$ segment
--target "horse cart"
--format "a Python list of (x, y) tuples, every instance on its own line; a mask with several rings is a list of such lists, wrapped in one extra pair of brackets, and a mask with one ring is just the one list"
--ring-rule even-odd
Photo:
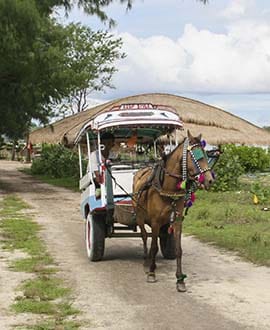
[[(88, 257), (91, 261), (99, 261), (103, 257), (106, 238), (119, 237), (137, 237), (142, 235), (138, 232), (136, 220), (136, 211), (133, 206), (133, 178), (136, 172), (145, 167), (154, 167), (163, 154), (169, 152), (175, 148), (177, 130), (182, 130), (183, 126), (178, 114), (171, 107), (142, 103), (137, 104), (124, 104), (114, 107), (108, 111), (98, 114), (83, 126), (76, 139), (79, 151), (80, 171), (81, 210), (85, 223), (85, 233), (86, 249)], [(160, 245), (162, 253), (165, 258), (175, 258), (175, 248), (173, 236), (168, 234), (167, 227), (160, 231)], [(114, 138), (114, 144), (106, 160), (102, 154), (106, 147), (102, 142), (102, 134), (110, 132)], [(95, 176), (91, 159), (94, 151), (97, 155), (99, 186), (95, 185)], [(170, 136), (165, 142), (161, 142), (161, 136)]]
[[(97, 114), (83, 126), (75, 140), (78, 145), (80, 164), (81, 210), (85, 222), (85, 236), (87, 255), (91, 261), (98, 261), (103, 258), (106, 237), (142, 237), (144, 250), (144, 263), (148, 282), (156, 282), (156, 255), (158, 251), (158, 241), (164, 258), (171, 259), (176, 258), (176, 287), (179, 292), (186, 291), (184, 280), (186, 276), (182, 271), (182, 249), (181, 245), (182, 225), (186, 212), (195, 200), (195, 191), (199, 188), (208, 189), (215, 180), (212, 168), (219, 156), (219, 150), (206, 151), (206, 142), (201, 139), (201, 135), (194, 136), (188, 131), (187, 137), (177, 144), (177, 131), (183, 129), (183, 125), (175, 110), (167, 106), (143, 103), (117, 105), (109, 110)], [(147, 249), (147, 239), (151, 235), (151, 248)], [(145, 225), (151, 226), (151, 233), (145, 229)], [(167, 138), (161, 142), (165, 135)], [(140, 233), (136, 230), (140, 227)]]

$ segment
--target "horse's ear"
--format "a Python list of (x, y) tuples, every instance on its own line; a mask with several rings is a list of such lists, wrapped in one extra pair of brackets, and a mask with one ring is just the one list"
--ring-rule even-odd
[(194, 140), (199, 142), (200, 140), (201, 142), (202, 134), (200, 134), (196, 137), (193, 136), (189, 130), (187, 130), (187, 134), (190, 141)]
[(192, 134), (190, 132), (188, 128), (187, 133), (187, 135), (190, 141), (191, 139), (192, 141), (193, 137)]

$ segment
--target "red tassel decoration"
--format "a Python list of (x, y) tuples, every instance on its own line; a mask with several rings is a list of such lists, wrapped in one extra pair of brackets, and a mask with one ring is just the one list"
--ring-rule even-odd
[(201, 174), (200, 175), (198, 180), (199, 182), (200, 183), (202, 184), (203, 183), (205, 179), (205, 175), (203, 173)]
[(172, 225), (170, 225), (168, 229), (168, 233), (171, 234), (174, 232), (174, 229)]

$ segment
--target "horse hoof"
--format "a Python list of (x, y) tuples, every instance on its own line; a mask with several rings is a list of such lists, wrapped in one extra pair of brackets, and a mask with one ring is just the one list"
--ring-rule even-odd
[(153, 283), (157, 282), (156, 278), (154, 273), (148, 273), (147, 276), (147, 282), (149, 283)]
[(180, 292), (186, 292), (186, 287), (184, 282), (177, 282), (176, 285), (177, 291)]

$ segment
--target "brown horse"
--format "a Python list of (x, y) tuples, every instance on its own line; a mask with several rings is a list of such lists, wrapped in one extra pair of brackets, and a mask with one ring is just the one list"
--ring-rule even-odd
[[(177, 290), (181, 292), (186, 291), (184, 280), (186, 275), (182, 273), (182, 252), (181, 243), (182, 223), (184, 218), (183, 213), (185, 207), (189, 207), (195, 190), (200, 185), (207, 190), (214, 181), (211, 171), (209, 167), (206, 153), (201, 142), (201, 135), (193, 137), (188, 130), (188, 137), (180, 144), (161, 162), (153, 168), (148, 167), (138, 171), (134, 177), (133, 185), (134, 201), (134, 206), (136, 210), (136, 219), (141, 231), (144, 247), (145, 266), (147, 267), (147, 282), (156, 282), (155, 272), (156, 266), (155, 260), (158, 249), (158, 239), (161, 228), (169, 224), (171, 234), (174, 233), (175, 245), (175, 251), (177, 263), (176, 275), (177, 281)], [(147, 246), (147, 233), (144, 226), (146, 224), (151, 225), (152, 233), (151, 247), (148, 255)]]

